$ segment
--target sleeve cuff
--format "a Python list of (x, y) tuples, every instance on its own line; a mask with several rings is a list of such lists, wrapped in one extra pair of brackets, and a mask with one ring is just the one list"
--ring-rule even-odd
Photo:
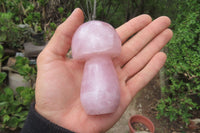
[(36, 112), (35, 108), (35, 104), (31, 104), (30, 110), (24, 125), (23, 130), (22, 128), (21, 133), (75, 133), (71, 131), (70, 131), (55, 124), (46, 119), (38, 113)]

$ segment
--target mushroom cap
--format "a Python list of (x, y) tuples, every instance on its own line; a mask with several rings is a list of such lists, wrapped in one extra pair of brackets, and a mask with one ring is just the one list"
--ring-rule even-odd
[(87, 60), (88, 58), (100, 55), (115, 57), (119, 55), (121, 51), (121, 41), (119, 36), (114, 28), (109, 24), (101, 21), (95, 21), (97, 20), (93, 21), (90, 21), (83, 24), (77, 29), (73, 36), (72, 41), (72, 56), (74, 59), (83, 60)]

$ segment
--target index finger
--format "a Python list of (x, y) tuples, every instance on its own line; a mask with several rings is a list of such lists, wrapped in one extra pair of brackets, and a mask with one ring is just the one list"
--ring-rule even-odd
[(152, 18), (148, 15), (144, 14), (142, 15), (141, 15), (130, 20), (116, 29), (116, 30), (119, 35), (122, 42), (123, 43), (130, 37), (137, 32), (142, 29), (149, 24), (152, 20)]
[(76, 8), (73, 12), (62, 24), (58, 26), (55, 32), (55, 33), (49, 42), (46, 48), (44, 49), (49, 51), (55, 55), (61, 56), (65, 56), (67, 53), (71, 45), (71, 43), (72, 37), (77, 28), (84, 22), (84, 16), (82, 10), (78, 8)]

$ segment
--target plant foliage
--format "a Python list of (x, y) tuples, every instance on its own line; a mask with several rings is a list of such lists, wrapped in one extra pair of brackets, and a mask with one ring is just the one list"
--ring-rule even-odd
[[(25, 120), (28, 114), (28, 111), (31, 103), (34, 99), (34, 89), (27, 87), (17, 87), (15, 92), (10, 88), (9, 87), (5, 87), (4, 80), (6, 79), (7, 75), (5, 72), (0, 72), (0, 131), (5, 131), (6, 129), (13, 130), (20, 128), (22, 128)], [(16, 63), (15, 67), (16, 69), (25, 79), (30, 80), (30, 76), (31, 77), (36, 74), (35, 69), (29, 66), (29, 61), (27, 58), (23, 57), (18, 57)], [(3, 56), (3, 47), (4, 46), (0, 45), (0, 64)]]
[(3, 89), (3, 91), (0, 95), (0, 124), (0, 130), (7, 129), (14, 130), (18, 128), (22, 128), (23, 126), (23, 124), (26, 118), (28, 113), (29, 107), (31, 103), (34, 98), (34, 90), (31, 88), (24, 87), (20, 87), (16, 88), (17, 95), (16, 93), (15, 95), (13, 91), (11, 88), (7, 87)]
[(36, 70), (35, 68), (30, 66), (29, 63), (29, 59), (25, 57), (18, 56), (17, 58), (16, 56), (16, 62), (14, 66), (13, 67), (20, 75), (24, 77), (24, 79), (28, 81), (32, 80), (32, 83), (36, 77)]
[(164, 96), (160, 101), (158, 108), (159, 113), (158, 118), (162, 116), (169, 117), (170, 121), (174, 121), (180, 119), (187, 123), (192, 116), (192, 110), (199, 109), (200, 105), (195, 101), (193, 97), (200, 97), (200, 13), (199, 15), (200, 7), (200, 2), (197, 0), (186, 0), (184, 1), (178, 0), (176, 4), (178, 5), (177, 14), (176, 18), (173, 22), (172, 26), (174, 33), (173, 39), (171, 41), (168, 45), (168, 51), (167, 53), (168, 57), (166, 65), (166, 70), (165, 72), (168, 79), (168, 86), (162, 88), (162, 92)]

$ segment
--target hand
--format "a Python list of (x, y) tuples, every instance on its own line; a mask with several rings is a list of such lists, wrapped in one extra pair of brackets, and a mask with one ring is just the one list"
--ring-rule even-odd
[(60, 126), (76, 132), (92, 133), (99, 132), (104, 132), (113, 126), (119, 119), (137, 92), (145, 86), (158, 72), (164, 64), (167, 56), (162, 52), (159, 52), (172, 37), (172, 31), (168, 27), (170, 24), (170, 19), (166, 17), (160, 17), (152, 22), (151, 18), (147, 15), (142, 15), (132, 19), (118, 28), (116, 29), (123, 43), (122, 50), (120, 57), (113, 60), (117, 72), (119, 77), (121, 89), (121, 96), (120, 105), (115, 113), (96, 116), (90, 116), (86, 114), (80, 102), (80, 90), (84, 64), (65, 57), (70, 47), (72, 37), (77, 28), (83, 23), (84, 19), (83, 13), (80, 9), (76, 9), (65, 22), (58, 27), (54, 35), (39, 56), (37, 61), (38, 65), (38, 72), (36, 84), (36, 102), (35, 107), (38, 113), (39, 113), (47, 119)]

